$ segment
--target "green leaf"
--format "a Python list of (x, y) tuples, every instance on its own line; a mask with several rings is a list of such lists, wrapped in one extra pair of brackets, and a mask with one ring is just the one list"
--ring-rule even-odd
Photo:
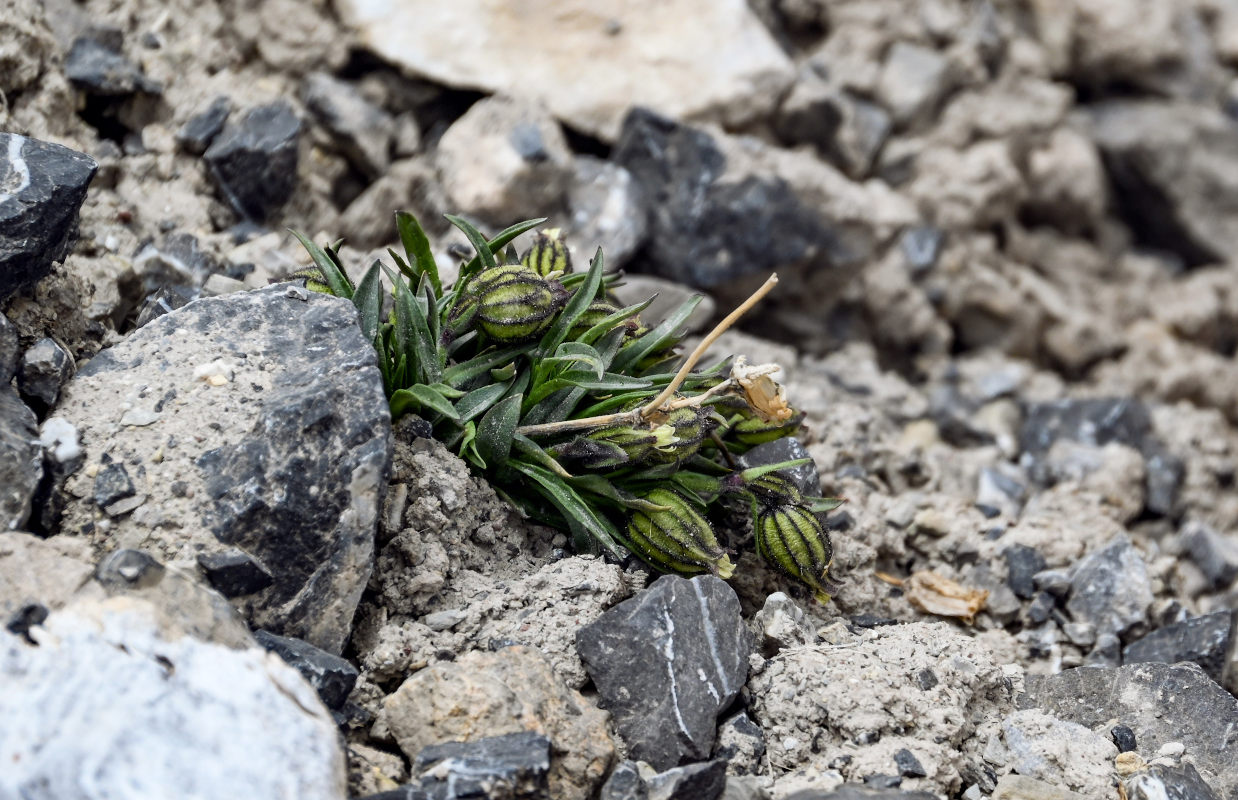
[(400, 272), (410, 279), (415, 281), (417, 277), (415, 272), (404, 259), (391, 248), (387, 248), (387, 251), (393, 260)]
[(569, 362), (573, 361), (587, 364), (594, 367), (595, 374), (600, 379), (605, 372), (605, 365), (599, 352), (589, 345), (579, 342), (563, 342), (555, 352), (555, 358), (561, 360)]
[(477, 450), (490, 467), (500, 467), (507, 463), (513, 444), (513, 438), (519, 419), (521, 396), (517, 394), (508, 397), (493, 406), (484, 416), (477, 427)]
[(367, 341), (374, 342), (377, 336), (379, 327), (382, 303), (381, 262), (375, 260), (363, 277), (351, 299), (358, 310), (360, 325)]
[(407, 358), (413, 383), (433, 383), (441, 380), (441, 369), (436, 345), (431, 335), (423, 306), (414, 295), (404, 279), (384, 268), (395, 288), (395, 309), (396, 321), (395, 330), (397, 345)]
[(647, 300), (621, 309), (605, 317), (579, 337), (578, 341), (588, 344), (591, 344), (603, 335), (612, 330), (620, 323), (637, 315), (651, 304), (657, 295)]
[(466, 421), (473, 419), (486, 411), (501, 399), (508, 389), (509, 384), (505, 382), (486, 384), (468, 393), (455, 403), (456, 410), (461, 420)]
[(415, 384), (407, 388), (396, 391), (390, 401), (393, 417), (400, 415), (413, 408), (429, 409), (455, 421), (459, 421), (459, 416), (454, 406), (444, 397), (428, 385), (422, 384)]
[(442, 382), (455, 386), (461, 386), (472, 379), (485, 374), (493, 368), (508, 364), (531, 349), (533, 345), (520, 345), (497, 350), (488, 355), (479, 355), (469, 361), (450, 367), (443, 371), (441, 378)]
[(476, 444), (476, 424), (470, 421), (465, 425), (461, 439), (458, 452), (461, 458), (465, 458), (479, 468), (484, 470), (488, 467), (485, 461), (477, 451)]
[(767, 474), (785, 469), (790, 469), (807, 464), (813, 463), (811, 458), (802, 458), (800, 459), (790, 460), (764, 465), (758, 466), (743, 470), (739, 476), (745, 481), (750, 481)]
[(592, 391), (618, 392), (635, 389), (648, 388), (651, 384), (646, 380), (616, 373), (606, 373), (599, 379), (591, 372), (580, 370), (569, 370), (557, 377), (544, 383), (531, 391), (525, 404), (526, 408), (530, 408), (554, 392), (564, 388), (576, 387)]
[(572, 532), (586, 534), (617, 558), (622, 558), (624, 554), (615, 540), (618, 533), (612, 524), (594, 511), (586, 501), (562, 479), (544, 468), (517, 460), (509, 461), (510, 466), (533, 480), (536, 487), (563, 515)]
[(643, 499), (614, 485), (611, 481), (600, 475), (594, 474), (585, 474), (574, 477), (568, 482), (575, 488), (597, 495), (610, 501), (619, 507), (651, 513), (668, 510), (669, 506), (657, 504)]
[(517, 432), (513, 438), (513, 443), (516, 450), (536, 463), (542, 466), (558, 476), (565, 479), (573, 477), (563, 466), (539, 445), (528, 437)]
[(633, 341), (616, 356), (611, 368), (616, 371), (626, 372), (650, 354), (674, 344), (677, 340), (675, 332), (690, 316), (703, 299), (703, 295), (696, 295), (683, 302), (678, 308), (657, 326)]
[(453, 401), (464, 397), (466, 393), (458, 389), (442, 383), (434, 383), (429, 385), (432, 389), (445, 398)]
[(527, 425), (531, 425), (561, 421), (571, 414), (587, 390), (574, 387), (567, 389), (561, 389), (549, 395), (535, 406), (528, 409), (526, 414), (522, 418), (522, 422)]
[(334, 296), (352, 299), (354, 290), (350, 280), (333, 259), (324, 250), (298, 231), (290, 230), (306, 250)]
[(501, 382), (509, 380), (516, 374), (516, 366), (514, 362), (501, 368), (492, 369), (489, 371), (491, 380), (497, 382)]
[(591, 263), (584, 284), (572, 296), (539, 343), (539, 353), (546, 354), (553, 353), (565, 339), (576, 321), (594, 300), (602, 281), (604, 261), (600, 247)]
[(846, 502), (846, 498), (805, 498), (806, 505), (813, 513), (827, 513), (836, 509)]
[[(506, 245), (522, 234), (544, 223), (547, 218), (535, 218), (517, 223), (503, 230), (487, 243), (491, 254), (497, 253)], [(479, 269), (481, 263), (480, 256), (476, 256), (461, 269), (461, 276), (470, 275)]]
[(443, 293), (437, 265), (433, 256), (428, 238), (419, 222), (412, 214), (401, 211), (395, 214), (398, 231), (412, 272), (427, 275), (436, 294)]
[(681, 469), (670, 479), (684, 490), (698, 497), (702, 495), (711, 496), (719, 494), (722, 488), (722, 484), (719, 478)]
[[(492, 250), (484, 235), (479, 230), (466, 220), (456, 215), (446, 214), (446, 219), (463, 232), (469, 240), (477, 254), (476, 258), (480, 260), (481, 269), (485, 270), (496, 266), (496, 261)], [(460, 271), (462, 277), (465, 273), (468, 266)]]

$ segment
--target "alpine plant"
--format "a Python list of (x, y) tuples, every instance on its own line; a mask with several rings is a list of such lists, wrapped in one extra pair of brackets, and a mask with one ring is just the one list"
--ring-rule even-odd
[(571, 533), (575, 549), (622, 558), (630, 551), (657, 571), (731, 577), (736, 568), (714, 527), (741, 504), (722, 502), (735, 495), (747, 501), (758, 554), (776, 570), (809, 588), (823, 602), (830, 594), (831, 543), (819, 517), (843, 501), (806, 495), (780, 472), (802, 461), (737, 470), (734, 458), (754, 446), (797, 432), (803, 416), (788, 405), (783, 388), (772, 379), (778, 365), (748, 365), (741, 356), (698, 368), (698, 363), (711, 343), (775, 285), (775, 277), (725, 319), (684, 359), (678, 351), (682, 327), (702, 298), (690, 298), (662, 320), (641, 321), (652, 299), (622, 308), (610, 292), (621, 276), (606, 273), (600, 248), (585, 271), (575, 271), (562, 233), (555, 228), (537, 233), (529, 250), (519, 255), (510, 243), (546, 220), (523, 221), (489, 238), (461, 217), (447, 217), (471, 242), (475, 255), (460, 267), (453, 285), (444, 286), (424, 229), (411, 214), (395, 214), (404, 254), (389, 250), (394, 268), (376, 260), (355, 285), (341, 265), (338, 243), (323, 248), (294, 230), (314, 265), (296, 274), (309, 288), (353, 301), (365, 336), (374, 344), (393, 419), (414, 412), (432, 425), (434, 436), (469, 463), (526, 516)]

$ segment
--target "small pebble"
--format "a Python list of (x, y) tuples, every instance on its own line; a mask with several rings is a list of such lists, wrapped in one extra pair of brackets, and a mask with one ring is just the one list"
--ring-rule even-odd
[(1181, 757), (1185, 751), (1185, 745), (1180, 742), (1167, 742), (1160, 747), (1157, 752), (1158, 757), (1175, 758)]
[(1125, 725), (1115, 725), (1110, 732), (1113, 741), (1120, 753), (1133, 752), (1136, 748), (1136, 740), (1135, 735), (1132, 729)]

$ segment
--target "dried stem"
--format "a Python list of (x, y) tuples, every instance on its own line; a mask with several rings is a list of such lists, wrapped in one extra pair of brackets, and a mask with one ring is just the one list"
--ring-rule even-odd
[(755, 292), (722, 320), (698, 345), (687, 358), (674, 378), (661, 393), (641, 409), (641, 416), (647, 417), (659, 411), (675, 393), (693, 368), (717, 339), (774, 288), (778, 281), (777, 275), (773, 274)]

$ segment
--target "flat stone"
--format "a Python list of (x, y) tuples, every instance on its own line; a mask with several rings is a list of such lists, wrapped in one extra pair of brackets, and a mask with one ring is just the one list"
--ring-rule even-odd
[(728, 773), (736, 774), (760, 774), (766, 749), (764, 733), (745, 711), (741, 711), (720, 723), (712, 758), (726, 761)]
[(1073, 568), (1070, 596), (1065, 607), (1076, 621), (1092, 623), (1099, 637), (1107, 634), (1119, 636), (1135, 625), (1144, 621), (1153, 597), (1146, 564), (1125, 534), (1119, 534), (1104, 547), (1083, 558)]
[(861, 179), (866, 176), (891, 130), (891, 117), (883, 108), (832, 85), (808, 69), (803, 72), (792, 90), (782, 102), (774, 121), (776, 131), (781, 139), (789, 145), (811, 144), (827, 160), (852, 178)]
[(548, 777), (550, 766), (550, 740), (544, 735), (533, 732), (521, 732), (464, 742), (450, 742), (430, 746), (422, 750), (413, 763), (413, 771), (421, 775), (419, 786), (428, 800), (464, 800), (483, 797), (495, 800), (532, 800), (549, 796)]
[(658, 578), (648, 589), (612, 608), (595, 621), (577, 631), (577, 649), (605, 707), (612, 715), (633, 759), (644, 760), (660, 771), (708, 757), (715, 741), (717, 715), (731, 704), (744, 684), (753, 643), (740, 615), (738, 598), (727, 584), (711, 575), (687, 579), (669, 575)]
[(832, 790), (826, 791), (814, 789), (797, 792), (787, 797), (786, 800), (936, 800), (936, 796), (930, 792), (916, 791), (907, 791), (896, 788), (887, 788), (859, 785), (849, 783)]
[(227, 95), (220, 95), (213, 98), (208, 105), (192, 115), (177, 131), (175, 138), (184, 150), (194, 155), (203, 154), (223, 128), (232, 109), (232, 102)]
[(1207, 524), (1197, 520), (1188, 520), (1183, 525), (1179, 534), (1179, 541), (1186, 555), (1203, 574), (1213, 590), (1224, 590), (1238, 577), (1238, 539), (1232, 535), (1223, 535)]
[[(39, 645), (34, 647), (8, 632), (0, 631), (0, 680), (0, 715), (6, 722), (0, 729), (0, 796), (84, 800), (124, 797), (172, 797), (194, 795), (230, 797), (296, 797), (305, 800), (343, 800), (347, 796), (344, 760), (334, 722), (309, 685), (291, 668), (257, 648), (239, 649), (201, 640), (162, 623), (154, 603), (125, 596), (79, 602), (52, 614), (34, 634)], [(72, 708), (72, 713), (47, 713), (52, 708)]]
[(279, 211), (290, 197), (297, 183), (298, 140), (302, 124), (289, 102), (281, 100), (252, 108), (239, 117), (230, 120), (204, 153), (210, 174), (220, 192), (236, 212), (246, 218), (262, 223)]
[(105, 97), (121, 97), (140, 92), (156, 94), (162, 92), (159, 84), (147, 77), (140, 67), (125, 57), (114, 44), (93, 35), (83, 35), (74, 40), (65, 59), (65, 75), (74, 85), (90, 94)]
[(641, 774), (637, 763), (632, 761), (624, 761), (614, 769), (601, 790), (599, 800), (647, 800), (649, 795), (647, 785)]
[(727, 781), (727, 763), (721, 759), (673, 768), (652, 776), (646, 779), (649, 800), (718, 800), (725, 790)]
[(1085, 796), (1080, 794), (1033, 777), (1020, 775), (1006, 775), (999, 779), (992, 795), (993, 800), (1086, 800)]
[(359, 674), (357, 669), (347, 661), (299, 639), (279, 636), (260, 629), (254, 633), (255, 640), (264, 648), (279, 655), (284, 661), (297, 670), (316, 691), (328, 708), (335, 709), (342, 708), (354, 686)]
[(1205, 779), (1222, 796), (1231, 796), (1238, 791), (1238, 763), (1232, 756), (1238, 744), (1238, 699), (1221, 688), (1195, 664), (1142, 663), (1115, 668), (1076, 668), (1051, 676), (1027, 675), (1025, 694), (1018, 699), (1020, 707), (1038, 707), (1061, 719), (1077, 722), (1094, 730), (1106, 730), (1116, 719), (1135, 733), (1141, 752), (1150, 753), (1169, 741), (1182, 743)]
[(307, 77), (304, 85), (303, 98), (306, 105), (330, 134), (341, 151), (357, 170), (372, 179), (381, 175), (391, 163), (391, 147), (396, 125), (390, 114), (363, 98), (355, 87), (326, 73), (316, 72)]
[(1235, 613), (1227, 610), (1204, 615), (1166, 626), (1152, 632), (1126, 646), (1123, 651), (1123, 663), (1157, 662), (1171, 664), (1188, 661), (1199, 665), (1214, 681), (1223, 686), (1227, 685), (1228, 669), (1234, 642)]
[[(273, 585), (236, 602), (251, 624), (338, 653), (350, 632), (352, 616), (372, 570), (375, 527), (391, 458), (389, 413), (372, 347), (363, 339), (352, 303), (315, 293), (292, 297), (279, 285), (260, 290), (201, 300), (156, 319), (88, 362), (64, 388), (57, 412), (80, 430), (88, 464), (65, 481), (64, 529), (87, 531), (98, 552), (107, 553), (131, 536), (145, 542), (161, 560), (172, 561), (240, 550), (270, 570)], [(126, 496), (160, 497), (101, 529), (91, 525), (96, 504), (106, 506)], [(118, 425), (122, 415), (135, 408), (159, 413), (159, 419), (140, 427)], [(116, 398), (130, 397), (130, 409), (121, 408)], [(133, 386), (145, 386), (140, 398)]]
[(51, 338), (45, 337), (31, 346), (23, 355), (17, 375), (18, 390), (24, 400), (37, 411), (45, 412), (53, 406), (58, 398), (61, 386), (72, 376), (75, 367), (73, 358), (67, 349)]
[(0, 385), (0, 531), (13, 531), (23, 529), (30, 517), (33, 498), (43, 474), (42, 454), (37, 431), (35, 414), (21, 400), (13, 389), (6, 385)]
[(1045, 569), (1046, 562), (1043, 556), (1033, 548), (1023, 545), (1011, 545), (1002, 550), (1002, 554), (1007, 564), (1008, 570), (1007, 583), (1016, 596), (1022, 599), (1030, 599), (1035, 596), (1036, 588), (1034, 576)]
[(1174, 766), (1152, 765), (1146, 773), (1136, 775), (1127, 780), (1124, 786), (1128, 800), (1218, 800), (1222, 797), (1206, 782), (1188, 761)]
[(197, 561), (211, 586), (228, 598), (241, 597), (260, 591), (272, 585), (274, 579), (269, 570), (250, 555), (240, 550), (230, 550), (222, 552), (198, 555)]
[(431, 0), (342, 0), (337, 10), (344, 22), (357, 29), (360, 45), (415, 75), (449, 86), (538, 100), (571, 127), (608, 142), (616, 139), (624, 116), (633, 104), (649, 107), (674, 118), (711, 118), (737, 125), (766, 115), (794, 77), (794, 66), (743, 0), (670, 0), (651, 15), (641, 4), (615, 4), (600, 13), (591, 0), (566, 0), (550, 5), (532, 5), (517, 13), (492, 13), (486, 0), (459, 0), (450, 4)]
[(32, 285), (48, 273), (53, 263), (62, 261), (71, 248), (76, 235), (78, 213), (89, 185), (97, 170), (97, 163), (88, 156), (62, 146), (10, 133), (0, 133), (0, 301), (21, 288)]

